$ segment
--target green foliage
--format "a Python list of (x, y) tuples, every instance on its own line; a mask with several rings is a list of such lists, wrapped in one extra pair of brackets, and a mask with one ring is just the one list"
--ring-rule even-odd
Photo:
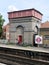
[(15, 45), (15, 43), (9, 42), (8, 41), (7, 45)]
[(30, 47), (28, 46), (32, 47), (32, 44), (27, 43), (23, 43), (22, 46), (25, 47)]
[(0, 13), (0, 38), (1, 38), (3, 30), (2, 27), (5, 21), (3, 18), (3, 17)]

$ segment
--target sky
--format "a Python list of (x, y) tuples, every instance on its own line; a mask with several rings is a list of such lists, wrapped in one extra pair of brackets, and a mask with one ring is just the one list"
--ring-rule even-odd
[(5, 21), (4, 25), (8, 23), (9, 22), (8, 17), (8, 13), (7, 12), (20, 10), (27, 9), (34, 8), (39, 11), (43, 14), (42, 21), (42, 22), (49, 21), (49, 0), (0, 0), (0, 13), (4, 16), (2, 17), (6, 20)]

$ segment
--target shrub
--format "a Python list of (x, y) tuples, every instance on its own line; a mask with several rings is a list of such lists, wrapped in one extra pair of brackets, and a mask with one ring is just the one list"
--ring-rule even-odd
[(14, 45), (16, 44), (11, 42), (9, 43), (8, 41), (7, 45)]

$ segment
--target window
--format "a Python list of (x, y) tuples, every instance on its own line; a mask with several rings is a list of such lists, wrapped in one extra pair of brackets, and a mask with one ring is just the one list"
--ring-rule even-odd
[(44, 35), (44, 39), (49, 40), (49, 35)]

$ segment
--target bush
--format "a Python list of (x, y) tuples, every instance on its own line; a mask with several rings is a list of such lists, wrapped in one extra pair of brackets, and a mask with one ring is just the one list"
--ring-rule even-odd
[(15, 45), (15, 43), (10, 43), (12, 42), (9, 43), (8, 41), (7, 45)]
[(23, 43), (22, 46), (27, 47), (27, 46), (31, 46), (32, 48), (32, 44), (27, 43)]

